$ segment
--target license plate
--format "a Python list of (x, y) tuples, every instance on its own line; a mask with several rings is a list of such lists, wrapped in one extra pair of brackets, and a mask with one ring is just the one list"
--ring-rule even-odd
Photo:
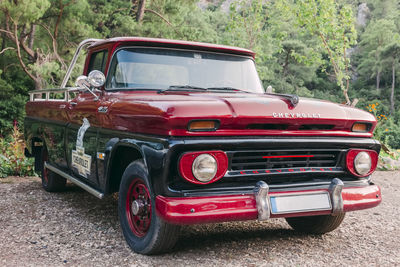
[(326, 210), (332, 209), (330, 198), (328, 192), (321, 192), (323, 193), (289, 195), (277, 196), (270, 196), (271, 210), (272, 214), (280, 214), (289, 213), (304, 212)]

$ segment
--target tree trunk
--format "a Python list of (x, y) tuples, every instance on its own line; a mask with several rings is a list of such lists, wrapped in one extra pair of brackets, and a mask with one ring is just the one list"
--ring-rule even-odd
[(34, 41), (35, 40), (36, 26), (37, 25), (33, 24), (32, 23), (31, 28), (29, 35), (29, 43), (28, 47), (31, 49), (33, 49)]
[(343, 93), (345, 97), (346, 101), (346, 105), (351, 105), (351, 101), (348, 95), (349, 84), (349, 80), (347, 78), (346, 82), (346, 86), (344, 90), (343, 89)]
[(288, 71), (289, 57), (290, 51), (288, 51), (286, 55), (285, 62), (283, 66), (283, 77), (286, 77), (287, 69)]
[(6, 37), (5, 33), (3, 33), (1, 34), (2, 38), (2, 43), (0, 51), (1, 49), (1, 51), (5, 49), (6, 41)]
[(42, 77), (37, 77), (34, 79), (35, 89), (35, 90), (39, 90), (43, 89), (43, 82), (41, 78)]
[[(1, 49), (0, 51), (3, 51), (6, 47), (6, 33), (2, 32), (1, 34), (2, 40)], [(1, 68), (4, 69), (5, 63), (3, 59)], [(4, 24), (4, 30), (6, 27)], [(4, 22), (5, 25), (6, 23)]]
[(393, 115), (394, 115), (395, 108), (394, 97), (395, 81), (395, 67), (396, 63), (397, 62), (393, 61), (392, 68), (392, 85), (391, 89), (390, 104), (390, 114)]
[(136, 19), (137, 22), (141, 23), (142, 20), (144, 15), (145, 8), (145, 4), (146, 0), (139, 0), (138, 9)]
[(381, 73), (382, 72), (378, 71), (376, 77), (376, 89), (379, 94), (380, 91), (380, 79)]

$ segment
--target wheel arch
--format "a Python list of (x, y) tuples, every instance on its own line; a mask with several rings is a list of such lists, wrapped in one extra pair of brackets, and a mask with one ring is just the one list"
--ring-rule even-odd
[(116, 192), (118, 192), (122, 176), (127, 166), (132, 162), (139, 159), (143, 159), (145, 166), (147, 166), (146, 161), (145, 155), (141, 147), (134, 143), (129, 143), (120, 141), (114, 144), (111, 149), (109, 156), (106, 179), (106, 193), (110, 194)]

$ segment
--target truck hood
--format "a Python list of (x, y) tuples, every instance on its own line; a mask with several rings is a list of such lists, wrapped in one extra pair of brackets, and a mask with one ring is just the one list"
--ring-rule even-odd
[[(293, 106), (287, 98), (277, 95), (270, 95), (246, 93), (219, 93), (203, 92), (199, 93), (177, 92), (167, 92), (160, 94), (156, 92), (128, 92), (107, 93), (105, 99), (109, 106), (108, 119), (111, 128), (136, 132), (164, 135), (180, 136), (215, 135), (329, 135), (370, 137), (376, 124), (376, 119), (372, 114), (355, 108), (326, 101), (306, 98), (301, 98), (296, 106)], [(206, 120), (217, 120), (220, 128), (213, 132), (191, 132), (187, 129), (189, 121), (196, 120)], [(369, 131), (365, 133), (355, 133), (350, 130), (355, 122), (364, 122), (369, 124)]]

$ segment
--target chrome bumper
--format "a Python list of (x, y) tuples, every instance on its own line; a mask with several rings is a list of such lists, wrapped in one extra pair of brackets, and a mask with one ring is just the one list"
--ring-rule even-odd
[[(258, 221), (264, 221), (269, 219), (271, 215), (271, 209), (269, 193), (269, 188), (268, 184), (263, 181), (258, 181), (254, 189), (255, 198), (256, 202), (256, 206), (258, 214)], [(336, 215), (343, 212), (343, 203), (342, 192), (344, 184), (340, 179), (334, 178), (331, 182), (328, 189), (332, 207), (332, 215)]]

